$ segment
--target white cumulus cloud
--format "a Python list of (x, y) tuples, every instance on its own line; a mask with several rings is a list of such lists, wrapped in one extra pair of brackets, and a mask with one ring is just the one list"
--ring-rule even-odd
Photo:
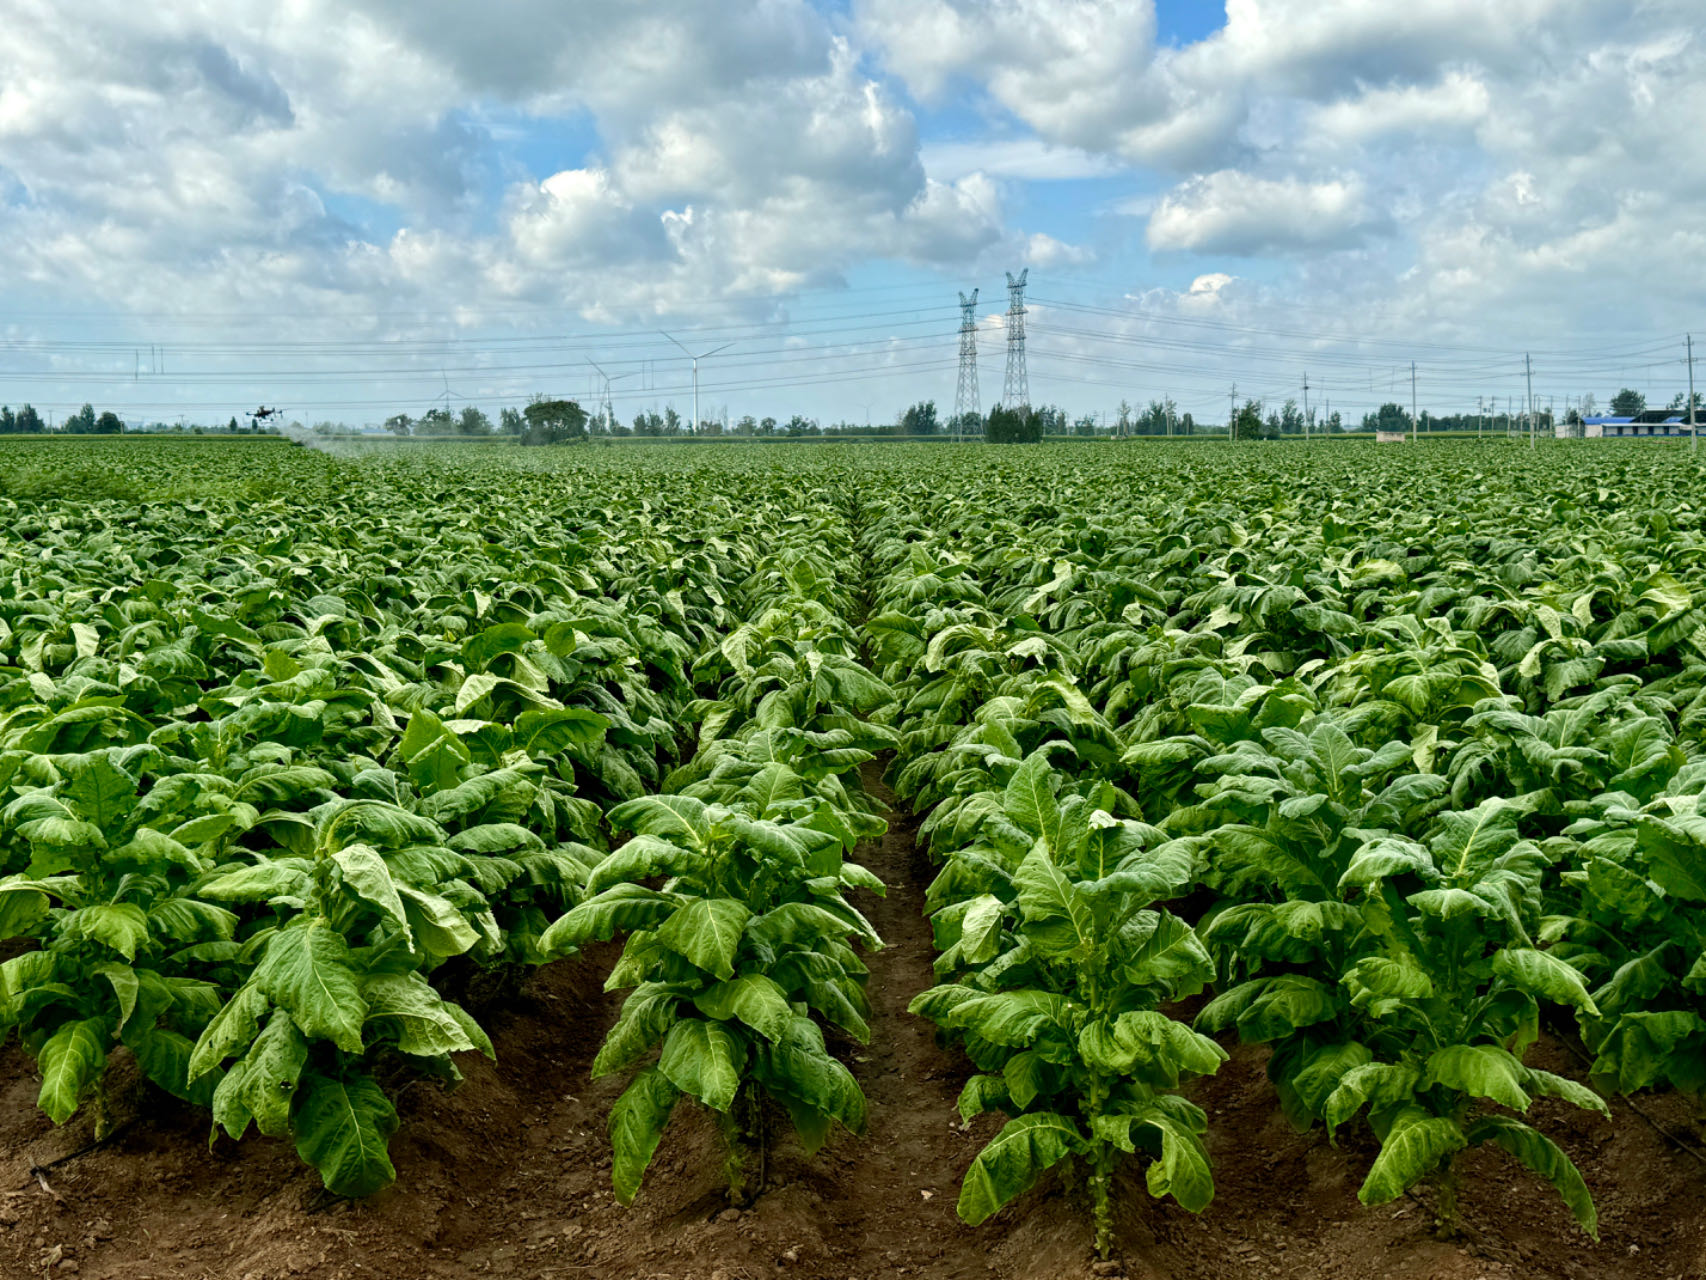
[(1265, 179), (1233, 170), (1221, 170), (1186, 182), (1163, 198), (1149, 218), (1145, 235), (1152, 250), (1214, 252), (1243, 256), (1300, 248), (1318, 248), (1355, 243), (1373, 220), (1360, 183), (1351, 179), (1316, 182)]

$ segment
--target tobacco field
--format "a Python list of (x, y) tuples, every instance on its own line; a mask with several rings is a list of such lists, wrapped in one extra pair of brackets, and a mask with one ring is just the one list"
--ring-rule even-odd
[(0, 1273), (107, 1276), (621, 1276), (1690, 1276), (1706, 1270), (1706, 811), (1706, 520), (1699, 465), (1683, 448), (1177, 444), (516, 448), (403, 445), (337, 457), (272, 441), (9, 441), (0, 451), (0, 1156)]

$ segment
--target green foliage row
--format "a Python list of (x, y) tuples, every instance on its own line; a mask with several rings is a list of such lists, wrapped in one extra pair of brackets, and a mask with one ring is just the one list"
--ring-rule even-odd
[[(863, 1096), (830, 1047), (868, 1034), (861, 947), (878, 943), (848, 891), (882, 887), (850, 855), (882, 826), (859, 771), (882, 751), (940, 869), (929, 891), (938, 983), (914, 1002), (976, 1066), (960, 1110), (1008, 1117), (967, 1174), (960, 1213), (980, 1222), (1056, 1166), (1082, 1178), (1106, 1250), (1118, 1160), (1139, 1160), (1151, 1191), (1200, 1210), (1213, 1194), (1201, 1113), (1187, 1094), (1237, 1040), (1266, 1043), (1277, 1106), (1300, 1128), (1365, 1125), (1381, 1147), (1361, 1190), (1371, 1204), (1427, 1182), (1449, 1227), (1461, 1150), (1494, 1145), (1553, 1184), (1586, 1230), (1596, 1227), (1587, 1188), (1562, 1149), (1524, 1117), (1537, 1097), (1602, 1111), (1606, 1094), (1655, 1086), (1701, 1091), (1706, 1025), (1701, 729), (1706, 713), (1698, 472), (1687, 457), (1590, 447), (1490, 457), (1467, 443), (1412, 452), (1248, 450), (1211, 444), (1124, 451), (824, 448), (786, 462), (719, 451), (445, 451), (343, 460), (300, 450), (82, 443), (71, 463), (52, 445), (10, 445), (0, 483), (0, 935), (0, 1024), (36, 1057), (50, 1116), (103, 1105), (106, 1062), (122, 1046), (154, 1085), (209, 1107), (220, 1130), (288, 1136), (335, 1190), (359, 1194), (389, 1181), (390, 1084), (406, 1072), (455, 1077), (455, 1054), (491, 1048), (475, 1019), (446, 996), (460, 968), (537, 964), (595, 939), (625, 939), (610, 986), (632, 989), (596, 1067), (631, 1076), (611, 1123), (618, 1192), (632, 1196), (675, 1108), (690, 1097), (720, 1117), (736, 1196), (763, 1187), (767, 1116), (784, 1111), (810, 1147), (863, 1121)], [(1573, 1024), (1594, 1059), (1589, 1088), (1526, 1061), (1545, 1025)]]
[[(924, 828), (943, 870), (931, 893), (946, 985), (918, 1001), (983, 1071), (966, 1113), (994, 1104), (1011, 1118), (967, 1181), (961, 1213), (978, 1221), (1064, 1158), (1085, 1164), (1104, 1247), (1109, 1084), (1097, 1079), (1080, 1041), (1100, 1005), (1185, 1018), (1174, 1002), (1207, 983), (1216, 995), (1186, 1026), (1149, 1023), (1162, 1087), (1216, 1065), (1187, 1034), (1267, 1042), (1277, 1101), (1293, 1123), (1334, 1133), (1363, 1112), (1381, 1149), (1361, 1192), (1373, 1204), (1429, 1181), (1447, 1227), (1454, 1216), (1459, 1151), (1491, 1143), (1554, 1184), (1585, 1230), (1596, 1229), (1592, 1199), (1564, 1152), (1520, 1117), (1538, 1096), (1604, 1111), (1600, 1093), (1524, 1063), (1546, 1017), (1573, 1021), (1597, 1056), (1592, 1081), (1607, 1092), (1666, 1082), (1699, 1088), (1701, 939), (1686, 922), (1706, 885), (1706, 829), (1693, 829), (1706, 667), (1697, 607), (1705, 542), (1688, 460), (1544, 452), (1491, 475), (1475, 452), (1448, 446), (1428, 456), (1270, 457), (1234, 463), (1232, 449), (1177, 450), (1154, 471), (1060, 453), (888, 486), (868, 544), (885, 582), (867, 631), (879, 672), (901, 692), (896, 788), (929, 815)], [(1101, 935), (1071, 964), (1038, 964), (1066, 921), (1093, 920), (1115, 884), (1174, 901), (1114, 908), (1184, 913), (1192, 932), (1177, 975), (1117, 961), (1129, 939)], [(1051, 837), (1023, 821), (1011, 788), (1029, 770), (1099, 833), (1122, 830), (1120, 854), (1085, 865), (1077, 838)], [(1181, 1184), (1184, 1145), (1151, 1138), (1150, 1189), (1200, 1208), (1208, 1175)], [(990, 991), (1029, 1015), (974, 1023)], [(1053, 903), (1040, 894), (1044, 854), (1072, 893)], [(1123, 1056), (1120, 1087), (1158, 1084)]]

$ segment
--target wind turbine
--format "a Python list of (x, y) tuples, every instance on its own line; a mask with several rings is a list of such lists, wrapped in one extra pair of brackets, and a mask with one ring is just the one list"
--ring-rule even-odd
[(705, 352), (695, 355), (665, 331), (658, 331), (687, 355), (692, 362), (693, 378), (693, 432), (697, 436), (699, 428), (698, 382), (698, 362), (735, 344), (731, 342)]
[(610, 390), (612, 381), (636, 375), (633, 371), (617, 374), (614, 379), (588, 357), (587, 362), (599, 375), (602, 380), (602, 396), (601, 409), (607, 421), (607, 427), (613, 431), (615, 422)]

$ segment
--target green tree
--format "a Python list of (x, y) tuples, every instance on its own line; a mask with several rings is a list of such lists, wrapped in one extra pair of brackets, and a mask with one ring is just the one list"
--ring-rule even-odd
[(985, 419), (985, 437), (988, 442), (996, 444), (1041, 442), (1042, 437), (1042, 419), (1033, 413), (1027, 405), (1011, 409), (996, 404)]
[(41, 433), (44, 429), (44, 424), (37, 410), (31, 405), (26, 403), (18, 410), (15, 421), (15, 428), (18, 433)]
[(1138, 421), (1138, 430), (1142, 435), (1166, 435), (1169, 421), (1176, 411), (1176, 404), (1170, 398), (1163, 400), (1151, 400)]
[(1081, 437), (1092, 437), (1096, 435), (1096, 420), (1094, 415), (1087, 414), (1078, 418), (1074, 425), (1074, 434)]
[(0, 406), (0, 434), (12, 434), (16, 432), (17, 428), (15, 415), (9, 406)]
[(407, 413), (399, 413), (387, 419), (384, 423), (385, 429), (400, 437), (409, 436), (413, 431), (413, 422)]
[(532, 401), (522, 412), (527, 425), (521, 442), (526, 445), (549, 445), (564, 444), (587, 439), (587, 414), (575, 401), (539, 398)]
[(1636, 417), (1646, 410), (1645, 396), (1638, 391), (1628, 388), (1622, 388), (1610, 400), (1611, 415), (1623, 417)]
[(1253, 440), (1263, 438), (1266, 433), (1266, 428), (1262, 419), (1261, 406), (1255, 400), (1247, 400), (1234, 417), (1230, 426), (1230, 437), (1235, 440)]
[(454, 418), (446, 408), (434, 407), (423, 414), (416, 425), (416, 434), (429, 435), (443, 435), (451, 433), (455, 426)]
[(903, 435), (916, 436), (937, 434), (938, 428), (937, 410), (934, 400), (912, 404), (900, 417), (900, 430)]
[(1401, 405), (1395, 402), (1388, 402), (1380, 406), (1373, 425), (1377, 431), (1394, 432), (1407, 432), (1411, 425), (1409, 415)]
[(95, 423), (93, 429), (94, 434), (122, 434), (124, 430), (123, 420), (115, 413), (109, 410), (101, 413)]
[(469, 405), (462, 408), (456, 427), (460, 433), (467, 436), (486, 436), (491, 434), (492, 425), (488, 416), (476, 406)]
[(513, 408), (505, 408), (500, 411), (499, 424), (499, 430), (503, 435), (519, 436), (524, 428), (524, 421), (520, 412)]
[(91, 434), (95, 432), (97, 417), (91, 404), (85, 403), (80, 410), (68, 417), (65, 426), (66, 432), (74, 434)]

